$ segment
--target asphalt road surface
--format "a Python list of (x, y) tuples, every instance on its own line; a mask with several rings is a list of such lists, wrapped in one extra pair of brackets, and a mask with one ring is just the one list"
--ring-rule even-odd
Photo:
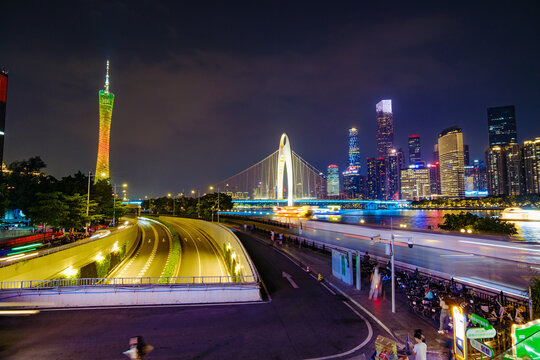
[(222, 276), (230, 276), (221, 253), (212, 240), (197, 225), (197, 221), (186, 219), (171, 217), (162, 217), (161, 219), (174, 227), (180, 236), (182, 250), (179, 277)]
[(142, 231), (142, 238), (139, 246), (135, 251), (130, 258), (126, 259), (109, 277), (114, 278), (156, 277), (161, 277), (166, 265), (172, 249), (172, 239), (165, 226), (156, 221), (145, 219), (139, 219), (138, 223)]
[[(251, 238), (247, 235), (239, 234), (270, 292), (271, 301), (249, 304), (233, 305), (124, 308), (101, 310), (83, 310), (45, 311), (30, 317), (0, 318), (0, 359), (126, 359), (122, 352), (128, 349), (128, 341), (131, 336), (142, 335), (155, 349), (147, 359), (297, 359), (314, 358), (343, 353), (365, 345), (349, 356), (365, 353), (369, 356), (373, 348), (368, 348), (373, 341), (375, 327), (358, 315), (342, 297), (332, 293), (308, 274), (274, 249)], [(283, 271), (290, 276), (291, 281), (283, 277)]]

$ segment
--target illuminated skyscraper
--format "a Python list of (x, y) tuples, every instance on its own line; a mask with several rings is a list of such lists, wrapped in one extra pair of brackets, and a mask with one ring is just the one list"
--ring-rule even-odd
[(493, 146), (486, 151), (486, 156), (488, 179), (488, 191), (489, 195), (495, 195), (495, 196), (507, 194), (507, 186), (506, 173), (503, 148), (499, 146)]
[(332, 164), (328, 166), (327, 171), (327, 196), (332, 197), (339, 196), (339, 190), (340, 186), (339, 179), (339, 169), (337, 165)]
[(355, 128), (350, 128), (349, 131), (349, 167), (354, 167), (360, 170), (360, 158), (359, 147), (358, 130)]
[(408, 169), (401, 170), (401, 195), (402, 199), (411, 200), (418, 200), (428, 198), (431, 196), (430, 168), (425, 168), (421, 165), (410, 165)]
[(349, 131), (349, 136), (348, 143), (349, 147), (348, 156), (348, 165), (349, 165), (343, 173), (344, 190), (345, 196), (349, 199), (357, 199), (362, 196), (361, 184), (360, 165), (359, 143), (358, 136), (358, 130), (352, 127)]
[(512, 104), (509, 106), (487, 108), (489, 138), (489, 147), (498, 146), (506, 146), (512, 143), (517, 143), (515, 108)]
[(522, 154), (523, 174), (525, 189), (525, 194), (536, 194), (540, 193), (540, 138), (537, 138), (533, 141), (525, 141), (522, 147)]
[(416, 164), (421, 162), (421, 157), (420, 136), (418, 135), (410, 135), (408, 139), (409, 160), (409, 164), (412, 165)]
[(401, 167), (400, 158), (398, 157), (398, 153), (395, 149), (391, 149), (388, 155), (385, 157), (386, 161), (386, 191), (385, 200), (399, 200), (400, 196), (400, 189)]
[(377, 143), (377, 151), (378, 157), (385, 157), (393, 147), (393, 134), (394, 130), (393, 125), (393, 120), (392, 105), (391, 100), (382, 100), (376, 104), (377, 133), (376, 139)]
[(441, 190), (442, 196), (454, 198), (461, 198), (465, 196), (464, 169), (463, 136), (461, 128), (456, 127), (451, 127), (444, 130), (439, 134), (438, 143), (440, 168), (441, 186)]
[(7, 92), (8, 75), (6, 71), (2, 69), (0, 72), (0, 168), (2, 167), (3, 159), (4, 140), (5, 132), (5, 116), (6, 112)]
[(372, 200), (376, 199), (379, 200), (387, 200), (387, 186), (386, 163), (385, 158), (381, 157), (379, 158), (367, 158), (367, 182), (366, 186), (367, 198)]
[(95, 182), (105, 179), (109, 179), (109, 150), (110, 130), (114, 98), (114, 94), (109, 92), (109, 61), (107, 61), (107, 67), (105, 85), (105, 89), (99, 91), (99, 138), (97, 162), (95, 176)]
[(508, 195), (521, 195), (524, 189), (523, 188), (522, 174), (521, 151), (519, 144), (515, 143), (511, 143), (504, 148), (504, 156), (506, 168), (507, 175), (506, 176), (508, 189), (507, 192)]

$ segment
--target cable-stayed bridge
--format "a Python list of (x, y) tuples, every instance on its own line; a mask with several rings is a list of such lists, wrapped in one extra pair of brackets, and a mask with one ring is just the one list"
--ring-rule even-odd
[(290, 207), (295, 200), (322, 199), (326, 197), (326, 180), (323, 173), (303, 159), (291, 149), (289, 140), (286, 134), (282, 134), (279, 147), (276, 151), (257, 163), (242, 171), (216, 184), (216, 188), (232, 196), (233, 200), (286, 200)]

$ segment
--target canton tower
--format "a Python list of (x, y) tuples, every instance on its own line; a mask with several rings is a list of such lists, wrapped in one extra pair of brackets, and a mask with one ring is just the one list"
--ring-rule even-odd
[(99, 91), (99, 139), (97, 161), (95, 176), (95, 182), (105, 179), (105, 180), (109, 179), (109, 150), (110, 130), (114, 98), (114, 94), (109, 92), (109, 61), (107, 61), (105, 85), (105, 89)]

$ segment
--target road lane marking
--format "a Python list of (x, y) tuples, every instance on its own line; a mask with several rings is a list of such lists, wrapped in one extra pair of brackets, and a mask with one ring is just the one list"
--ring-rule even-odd
[(224, 270), (222, 262), (220, 259), (220, 257), (217, 253), (210, 239), (206, 236), (202, 232), (199, 228), (194, 225), (186, 223), (182, 224), (185, 226), (185, 230), (190, 236), (193, 240), (193, 236), (197, 236), (198, 241), (202, 243), (202, 241), (199, 236), (195, 235), (191, 236), (191, 235), (187, 229), (194, 232), (203, 234), (203, 236), (207, 241), (208, 246), (211, 248), (216, 258), (220, 271), (221, 275), (224, 276), (229, 275), (228, 271)]
[(154, 226), (151, 226), (152, 229), (154, 233), (156, 241), (154, 243), (154, 247), (153, 245), (152, 251), (145, 264), (137, 276), (138, 277), (143, 277), (149, 268), (155, 257), (157, 252), (157, 248), (159, 243), (159, 236), (157, 231), (154, 224)]
[(371, 325), (363, 315), (362, 315), (347, 303), (348, 302), (343, 301), (344, 304), (366, 323), (368, 330), (368, 334), (366, 338), (362, 343), (350, 350), (342, 353), (321, 357), (307, 359), (310, 360), (324, 360), (329, 359), (340, 358), (354, 353), (363, 348), (370, 341), (373, 336), (373, 330)]
[(336, 295), (337, 295), (336, 292), (335, 292), (323, 283), (321, 281), (321, 285), (327, 289), (331, 294)]
[[(189, 232), (185, 227), (181, 227), (184, 232), (190, 237), (194, 244), (197, 252), (198, 262), (199, 274), (198, 276), (200, 277), (202, 273), (201, 263), (201, 259), (198, 247), (195, 241)], [(187, 237), (186, 240), (187, 242)]]
[(290, 274), (287, 273), (283, 271), (282, 273), (282, 277), (287, 279), (293, 288), (299, 288), (297, 284), (295, 283)]
[[(122, 269), (118, 275), (119, 278), (122, 278), (124, 274), (127, 270), (132, 264), (135, 260), (140, 254), (143, 246), (141, 245), (137, 251), (137, 252)], [(144, 239), (146, 234), (146, 230), (144, 226), (141, 225), (142, 230), (142, 234), (143, 240), (142, 238), (142, 243), (144, 243)]]

